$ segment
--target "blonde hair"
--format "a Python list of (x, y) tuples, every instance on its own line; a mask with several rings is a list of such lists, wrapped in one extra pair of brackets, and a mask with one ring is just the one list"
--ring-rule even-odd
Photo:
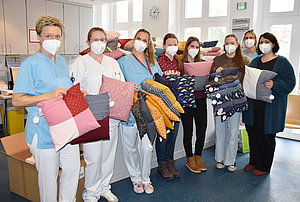
[(51, 15), (44, 15), (40, 17), (35, 24), (35, 29), (38, 35), (40, 35), (42, 31), (42, 28), (45, 26), (56, 26), (60, 28), (61, 29), (61, 33), (62, 33), (65, 27), (63, 23), (58, 18), (50, 16)]
[(155, 66), (155, 57), (156, 59), (154, 47), (153, 43), (152, 38), (149, 31), (145, 29), (139, 29), (135, 35), (134, 39), (135, 39), (138, 33), (141, 32), (147, 33), (149, 36), (148, 45), (149, 43), (148, 49), (147, 47), (144, 51), (145, 56), (146, 56), (148, 61), (151, 66)]
[(256, 48), (258, 41), (258, 40), (257, 36), (254, 30), (255, 29), (249, 29), (251, 30), (247, 30), (244, 34), (241, 42), (241, 46), (242, 48), (246, 48), (245, 44), (245, 40), (246, 34), (250, 33), (254, 35), (255, 39), (255, 44), (254, 45)]

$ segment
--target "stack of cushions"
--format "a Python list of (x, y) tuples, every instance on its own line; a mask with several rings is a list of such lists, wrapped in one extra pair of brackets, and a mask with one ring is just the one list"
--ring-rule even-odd
[(102, 84), (100, 88), (100, 94), (106, 92), (108, 92), (108, 94), (110, 98), (110, 115), (109, 113), (110, 118), (116, 119), (128, 122), (128, 121), (130, 114), (131, 107), (133, 102), (134, 94), (135, 90), (134, 89), (135, 83), (133, 82), (125, 82), (112, 78), (107, 77), (103, 75), (102, 76)]
[(201, 59), (205, 60), (206, 61), (213, 61), (213, 59), (217, 56), (221, 55), (220, 49), (222, 48), (219, 47), (211, 47), (207, 48), (201, 48)]
[(100, 127), (85, 134), (71, 141), (70, 144), (77, 144), (91, 142), (102, 140), (108, 140), (109, 138), (109, 99), (108, 92), (96, 95), (86, 95), (85, 99), (86, 99), (88, 105), (95, 118), (101, 127)]
[(174, 95), (175, 95), (176, 99), (180, 104), (183, 107), (187, 107), (196, 108), (194, 92), (195, 78), (194, 76), (166, 76), (166, 78), (163, 77), (158, 74), (155, 74), (155, 81), (156, 81), (170, 88)]
[[(174, 129), (173, 125), (171, 121), (180, 121), (179, 116), (179, 110), (182, 114), (184, 112), (180, 104), (177, 102), (175, 97), (168, 87), (156, 82), (151, 80), (147, 80), (146, 83), (141, 84), (142, 88), (139, 90), (137, 97), (135, 94), (134, 103), (132, 109), (134, 115), (137, 122), (139, 132), (141, 139), (145, 133), (145, 124), (146, 128), (147, 134), (151, 143), (153, 143), (156, 136), (156, 131), (162, 138), (166, 139), (167, 133), (167, 129)], [(155, 131), (153, 128), (154, 125)]]
[(240, 83), (238, 77), (237, 79), (238, 68), (231, 67), (227, 67), (221, 71), (210, 74), (209, 78), (209, 82), (206, 86), (206, 93), (208, 98), (212, 100), (212, 104), (214, 108), (214, 112), (215, 116), (221, 116), (221, 121), (223, 122), (227, 120), (232, 116), (233, 116), (235, 112), (242, 112), (247, 110), (248, 108), (247, 100), (245, 96), (244, 91)]
[(184, 63), (184, 73), (190, 76), (195, 76), (195, 83), (194, 90), (196, 91), (200, 91), (204, 90), (204, 87), (207, 82), (208, 84), (208, 77), (213, 61), (208, 61), (210, 62), (202, 62), (188, 63)]
[(44, 117), (49, 127), (51, 135), (54, 145), (56, 151), (62, 149), (63, 147), (74, 139), (92, 130), (99, 128), (100, 126), (90, 110), (78, 83), (74, 86), (68, 89), (66, 95), (58, 97), (54, 99), (44, 101), (37, 104), (41, 109)]
[(272, 101), (275, 97), (272, 94), (272, 90), (267, 88), (264, 83), (274, 78), (277, 74), (277, 73), (272, 71), (266, 70), (261, 70), (259, 69), (246, 66), (245, 70), (245, 74), (243, 84), (245, 95), (250, 98), (260, 100), (265, 102), (272, 103)]

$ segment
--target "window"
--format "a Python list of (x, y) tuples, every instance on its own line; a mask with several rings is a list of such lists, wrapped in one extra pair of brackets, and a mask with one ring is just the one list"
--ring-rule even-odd
[(286, 24), (282, 25), (272, 25), (271, 28), (271, 33), (273, 33), (277, 39), (279, 44), (280, 48), (278, 52), (278, 54), (285, 56), (287, 58), (289, 58), (291, 37), (292, 29), (292, 24)]
[(121, 1), (117, 2), (117, 23), (121, 23), (128, 22), (128, 1)]
[(128, 30), (118, 30), (119, 34), (120, 32), (120, 37), (118, 38), (123, 39), (127, 39), (128, 37)]
[(136, 29), (132, 31), (132, 39), (134, 37), (138, 30), (139, 29)]
[(133, 0), (133, 22), (137, 22), (142, 21), (143, 9), (143, 0)]
[(188, 38), (188, 37), (193, 36), (197, 37), (201, 42), (200, 38), (201, 36), (201, 27), (192, 27), (190, 28), (186, 28), (185, 30), (184, 37), (186, 41)]
[(202, 16), (202, 0), (185, 0), (185, 18), (201, 18)]
[(227, 10), (228, 4), (228, 0), (209, 0), (209, 17), (216, 17), (223, 16), (227, 16)]
[(221, 47), (223, 46), (225, 37), (226, 35), (226, 27), (224, 26), (220, 26), (222, 27), (209, 27), (208, 34), (208, 36), (209, 40), (214, 41), (214, 40), (218, 40), (218, 42), (216, 46)]
[(295, 4), (294, 0), (270, 0), (270, 10), (268, 11), (273, 12), (289, 12), (294, 10), (294, 2)]

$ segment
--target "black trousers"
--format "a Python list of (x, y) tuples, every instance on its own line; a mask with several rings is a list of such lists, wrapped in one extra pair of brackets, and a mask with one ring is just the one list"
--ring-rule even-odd
[(249, 164), (255, 166), (256, 169), (262, 171), (266, 172), (270, 172), (271, 166), (272, 166), (275, 149), (276, 141), (275, 143), (275, 138), (276, 134), (265, 134), (264, 131), (264, 123), (265, 107), (265, 103), (261, 101), (256, 101), (255, 99), (254, 103), (254, 107), (253, 116), (254, 114), (253, 126), (247, 125), (246, 124), (246, 129), (248, 133), (250, 149), (250, 159)]
[(186, 154), (187, 157), (191, 157), (193, 156), (192, 147), (193, 125), (193, 120), (195, 120), (196, 130), (195, 156), (196, 155), (202, 155), (202, 152), (204, 144), (207, 125), (207, 110), (206, 97), (204, 98), (195, 99), (197, 108), (196, 109), (192, 108), (184, 108), (185, 113), (181, 115), (181, 119), (183, 126), (184, 133), (183, 137), (183, 141), (184, 147)]

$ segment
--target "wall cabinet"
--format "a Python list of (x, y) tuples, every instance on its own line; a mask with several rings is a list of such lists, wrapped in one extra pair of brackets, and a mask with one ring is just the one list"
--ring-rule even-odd
[(4, 17), (3, 6), (3, 2), (4, 1), (0, 0), (0, 47), (1, 45), (0, 50), (0, 55), (5, 55), (6, 53), (6, 48), (5, 37), (4, 22)]
[(79, 35), (80, 40), (79, 43), (80, 47), (80, 51), (81, 51), (87, 48), (88, 46), (86, 42), (87, 38), (88, 31), (93, 27), (93, 9), (91, 8), (83, 7), (79, 7), (80, 11), (79, 13), (80, 15), (79, 22), (79, 26), (80, 30)]
[(6, 49), (6, 54), (27, 54), (27, 42), (26, 21), (26, 11), (25, 0), (3, 0), (4, 19), (5, 27)]
[(64, 4), (64, 13), (65, 33), (65, 54), (78, 54), (79, 52), (79, 7), (74, 5)]

